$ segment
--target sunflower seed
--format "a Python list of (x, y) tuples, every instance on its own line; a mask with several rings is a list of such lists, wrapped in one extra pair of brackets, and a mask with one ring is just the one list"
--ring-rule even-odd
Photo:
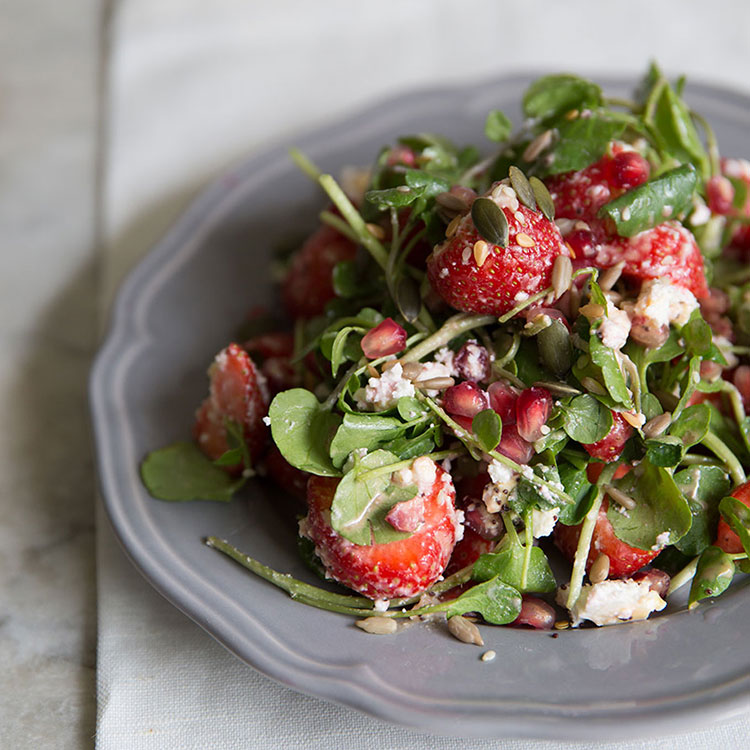
[(447, 227), (445, 232), (446, 238), (450, 238), (454, 236), (457, 231), (462, 219), (462, 215), (458, 214), (451, 220)]
[(606, 269), (599, 278), (599, 285), (601, 289), (606, 291), (610, 290), (619, 279), (625, 266), (625, 261), (621, 261), (616, 264)]
[(406, 379), (411, 380), (417, 379), (421, 373), (423, 368), (421, 364), (413, 362), (409, 362), (403, 365), (403, 375)]
[(451, 192), (444, 192), (438, 194), (435, 199), (436, 203), (440, 206), (449, 210), (460, 214), (467, 212), (469, 207), (465, 201)]
[(570, 285), (570, 291), (569, 310), (570, 314), (569, 316), (571, 319), (577, 317), (579, 312), (581, 297), (579, 289), (576, 285)]
[(554, 396), (564, 397), (580, 395), (581, 391), (575, 387), (562, 383), (556, 382), (538, 381), (532, 385), (543, 388), (549, 391)]
[(524, 161), (529, 162), (533, 161), (545, 150), (550, 146), (553, 136), (553, 131), (548, 129), (537, 136), (530, 142), (524, 151), (522, 157)]
[(638, 412), (638, 414), (630, 412), (619, 412), (624, 420), (633, 427), (637, 429), (641, 428), (645, 420), (644, 416)]
[(516, 235), (515, 240), (519, 246), (528, 248), (534, 246), (535, 242), (528, 234), (521, 232)]
[(509, 171), (509, 176), (512, 186), (515, 191), (520, 202), (532, 210), (536, 210), (536, 202), (533, 190), (528, 179), (522, 170), (515, 166), (510, 166)]
[(381, 241), (385, 239), (386, 235), (385, 230), (380, 226), (376, 224), (371, 223), (367, 223), (365, 226), (371, 235), (372, 235), (377, 239)]
[(625, 493), (611, 485), (607, 484), (604, 488), (607, 495), (618, 504), (630, 511), (636, 507), (636, 503), (634, 499)]
[(490, 243), (504, 248), (507, 247), (509, 230), (507, 220), (503, 211), (495, 202), (488, 198), (477, 198), (471, 206), (471, 217), (477, 230), (484, 240)]
[(601, 583), (608, 578), (610, 566), (610, 559), (606, 554), (602, 553), (593, 562), (589, 571), (589, 579), (592, 584)]
[(490, 254), (489, 244), (483, 240), (479, 240), (474, 244), (473, 249), (474, 258), (477, 266), (482, 267)]
[(404, 276), (400, 281), (398, 285), (396, 294), (398, 307), (403, 316), (409, 323), (413, 323), (418, 317), (421, 310), (422, 302), (419, 287), (415, 281), (409, 276)]
[(529, 180), (531, 186), (539, 209), (548, 220), (553, 221), (555, 214), (554, 202), (547, 188), (539, 178), (532, 176)]
[(489, 650), (484, 652), (481, 657), (481, 661), (486, 662), (490, 662), (496, 658), (496, 652), (493, 650)]
[(569, 257), (560, 254), (555, 260), (552, 271), (551, 281), (554, 292), (555, 299), (560, 298), (570, 286), (572, 278), (572, 263)]
[(452, 386), (456, 383), (452, 377), (437, 377), (428, 379), (415, 381), (415, 385), (422, 390), (444, 390)]
[(594, 379), (590, 377), (585, 377), (581, 379), (581, 384), (590, 392), (602, 396), (607, 395), (607, 391), (599, 382)]
[(568, 629), (570, 626), (569, 622), (564, 620), (562, 620), (554, 623), (554, 629), (557, 630), (561, 630)]
[(605, 310), (602, 305), (595, 303), (589, 303), (579, 308), (580, 313), (590, 320), (598, 319), (604, 316)]
[(375, 616), (356, 621), (355, 625), (370, 634), (392, 634), (396, 632), (397, 628), (397, 624), (395, 620), (390, 618)]
[(654, 417), (643, 426), (643, 433), (648, 438), (654, 438), (664, 433), (669, 426), (670, 425), (672, 416), (670, 412), (665, 412)]
[(480, 646), (485, 645), (478, 627), (467, 619), (460, 615), (456, 615), (448, 618), (448, 630), (454, 637), (463, 642)]

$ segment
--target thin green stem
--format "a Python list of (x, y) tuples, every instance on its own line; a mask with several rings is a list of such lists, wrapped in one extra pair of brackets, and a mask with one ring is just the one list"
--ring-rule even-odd
[[(359, 480), (366, 482), (378, 476), (385, 474), (392, 473), (411, 466), (414, 460), (413, 458), (404, 460), (391, 464), (371, 469), (356, 476)], [(446, 459), (452, 459), (464, 455), (461, 451), (449, 450), (445, 450), (427, 454), (423, 456), (436, 462)]]
[(743, 467), (735, 455), (723, 441), (712, 432), (708, 432), (701, 442), (707, 448), (712, 452), (723, 462), (736, 486), (742, 484), (746, 481), (746, 476)]
[(304, 154), (296, 148), (292, 147), (288, 152), (290, 157), (300, 170), (314, 181), (317, 182), (322, 173), (314, 163)]
[(521, 575), (521, 590), (526, 589), (533, 545), (533, 538), (532, 509), (528, 508), (524, 515), (525, 533), (525, 539), (524, 556)]
[(359, 238), (347, 223), (338, 216), (328, 211), (322, 211), (319, 215), (321, 222), (335, 229), (340, 233), (355, 243), (359, 243)]
[(699, 559), (699, 556), (695, 556), (684, 568), (671, 578), (670, 585), (665, 596), (669, 597), (680, 588), (692, 580), (696, 572)]
[(489, 325), (498, 321), (494, 316), (480, 315), (470, 315), (466, 313), (459, 313), (446, 321), (441, 328), (405, 354), (401, 359), (402, 362), (418, 361), (427, 355), (447, 344), (453, 339), (465, 332), (481, 326)]

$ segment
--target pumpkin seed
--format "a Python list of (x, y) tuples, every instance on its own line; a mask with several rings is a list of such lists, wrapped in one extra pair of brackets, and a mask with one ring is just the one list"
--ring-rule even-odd
[(538, 333), (537, 340), (539, 355), (544, 365), (557, 376), (561, 377), (570, 370), (572, 362), (572, 347), (569, 333), (565, 325), (560, 320), (553, 320), (550, 325)]
[(491, 199), (482, 197), (475, 200), (471, 208), (471, 216), (476, 229), (483, 239), (492, 244), (505, 248), (508, 244), (509, 228), (504, 212)]
[(553, 396), (564, 397), (580, 395), (581, 391), (574, 387), (563, 383), (553, 382), (539, 381), (532, 384), (535, 386), (544, 388), (550, 392)]
[(510, 166), (509, 171), (509, 177), (513, 188), (522, 204), (532, 210), (536, 210), (537, 207), (534, 192), (528, 179), (522, 170), (515, 166)]
[(401, 313), (408, 323), (412, 323), (417, 319), (421, 310), (422, 303), (419, 288), (415, 281), (410, 277), (407, 276), (402, 278), (398, 284), (396, 293), (398, 306)]
[(547, 219), (551, 221), (554, 220), (555, 212), (554, 202), (547, 188), (539, 178), (532, 176), (529, 180), (538, 208)]

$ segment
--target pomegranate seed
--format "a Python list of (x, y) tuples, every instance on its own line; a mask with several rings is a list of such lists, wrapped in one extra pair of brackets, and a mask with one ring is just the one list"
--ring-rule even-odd
[(416, 165), (416, 155), (414, 151), (406, 146), (400, 145), (391, 148), (387, 158), (387, 165), (389, 166), (404, 165), (408, 167), (412, 167)]
[(731, 182), (725, 176), (714, 176), (707, 181), (706, 186), (706, 191), (709, 207), (713, 213), (724, 215), (731, 213), (733, 209), (734, 188)]
[(456, 354), (453, 361), (454, 366), (460, 377), (468, 381), (479, 382), (485, 381), (489, 378), (491, 365), (489, 353), (485, 347), (479, 345), (475, 342), (466, 342), (459, 350)]
[(547, 421), (553, 404), (552, 396), (545, 388), (533, 387), (523, 391), (520, 395), (516, 404), (516, 412), (518, 433), (524, 439), (530, 442), (538, 441), (543, 435), (543, 428)]
[(518, 398), (518, 392), (511, 386), (501, 381), (498, 381), (491, 384), (488, 390), (491, 408), (499, 415), (504, 426), (515, 424), (516, 420), (516, 402)]
[(736, 369), (733, 375), (733, 381), (739, 392), (743, 400), (746, 410), (750, 409), (750, 366), (746, 365), (739, 365)]
[(610, 164), (610, 181), (612, 185), (627, 190), (634, 188), (648, 180), (650, 173), (650, 167), (645, 158), (636, 152), (628, 151), (624, 151), (615, 155)]
[(606, 463), (616, 460), (621, 454), (627, 441), (631, 436), (633, 432), (633, 427), (617, 412), (612, 412), (613, 420), (613, 425), (609, 433), (603, 439), (591, 444), (583, 444), (584, 449), (594, 458), (596, 458)]
[(501, 441), (496, 450), (503, 455), (520, 464), (527, 464), (534, 454), (533, 446), (519, 435), (515, 424), (503, 426)]
[(598, 245), (594, 233), (588, 230), (580, 229), (572, 232), (565, 236), (565, 240), (573, 250), (576, 259), (591, 258), (597, 255), (598, 249)]
[(634, 581), (648, 581), (651, 591), (654, 591), (664, 598), (670, 586), (671, 578), (666, 572), (656, 568), (646, 570), (635, 573), (632, 577)]
[(527, 627), (535, 629), (547, 630), (552, 629), (556, 620), (556, 613), (554, 607), (541, 599), (533, 596), (523, 595), (521, 610), (517, 618), (511, 624), (512, 627)]
[(482, 538), (486, 540), (493, 540), (499, 538), (502, 534), (504, 530), (504, 526), (501, 517), (499, 513), (490, 513), (484, 504), (481, 500), (471, 503), (464, 508), (464, 521), (466, 526), (471, 529)]
[(486, 392), (480, 389), (475, 383), (467, 381), (454, 386), (449, 387), (445, 392), (443, 398), (443, 408), (450, 414), (454, 416), (473, 417), (481, 411), (489, 408), (489, 400)]
[(361, 342), (362, 349), (367, 359), (375, 359), (384, 356), (395, 354), (403, 350), (406, 345), (407, 335), (406, 330), (390, 318), (386, 319), (366, 333)]
[(473, 433), (473, 418), (459, 415), (452, 415), (453, 420), (469, 433)]
[(425, 515), (424, 499), (420, 494), (410, 500), (397, 503), (386, 514), (385, 519), (396, 531), (413, 532), (423, 523)]

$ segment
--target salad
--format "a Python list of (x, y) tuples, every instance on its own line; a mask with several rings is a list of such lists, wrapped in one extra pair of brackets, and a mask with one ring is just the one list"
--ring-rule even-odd
[(348, 168), (338, 181), (293, 149), (292, 158), (329, 198), (318, 227), (284, 261), (280, 294), (288, 322), (257, 314), (209, 367), (210, 391), (196, 413), (193, 439), (156, 450), (143, 459), (141, 476), (152, 496), (165, 500), (229, 500), (258, 474), (300, 500), (298, 550), (320, 577), (346, 587), (315, 586), (269, 568), (223, 540), (208, 536), (207, 543), (305, 604), (351, 616), (368, 633), (395, 633), (406, 619), (445, 617), (449, 631), (463, 642), (482, 644), (478, 622), (546, 629), (644, 619), (663, 609), (675, 591), (689, 585), (688, 608), (724, 592), (738, 572), (750, 572), (750, 417), (750, 161), (722, 157), (711, 127), (682, 99), (683, 80), (672, 83), (653, 64), (631, 99), (610, 98), (592, 81), (568, 74), (543, 76), (523, 96), (524, 122), (518, 130), (501, 110), (489, 112), (484, 128), (491, 147), (459, 147), (435, 133), (404, 136), (375, 154), (372, 166)]

